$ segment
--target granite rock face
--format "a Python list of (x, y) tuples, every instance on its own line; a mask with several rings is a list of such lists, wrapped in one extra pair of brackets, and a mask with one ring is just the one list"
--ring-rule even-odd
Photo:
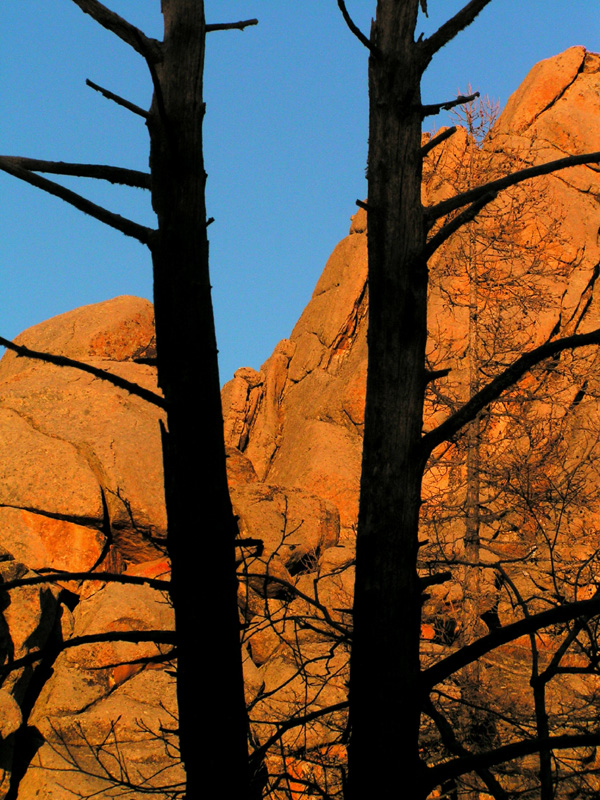
[[(298, 798), (307, 779), (335, 789), (345, 751), (347, 671), (367, 363), (368, 286), (366, 213), (361, 209), (353, 216), (349, 234), (335, 249), (299, 322), (259, 371), (241, 368), (222, 391), (230, 493), (240, 527), (239, 602), (246, 688), (255, 745), (264, 745), (291, 714), (316, 712), (307, 725), (288, 728), (266, 759), (271, 775), (286, 774)], [(434, 455), (424, 483), (422, 575), (449, 568), (453, 579), (431, 587), (424, 604), (423, 661), (430, 664), (453, 648), (524, 613), (507, 588), (510, 582), (530, 609), (594, 594), (599, 554), (600, 390), (596, 352), (588, 349), (576, 357), (567, 355), (536, 371), (480, 421), (476, 440), (461, 436)], [(0, 615), (2, 683), (0, 687), (0, 796), (20, 799), (125, 796), (136, 781), (150, 799), (166, 800), (182, 780), (176, 747), (175, 665), (167, 643), (108, 641), (61, 646), (102, 632), (172, 630), (173, 620), (164, 585), (104, 584), (90, 577), (3, 591)], [(44, 570), (106, 570), (147, 579), (169, 580), (158, 408), (91, 375), (8, 354), (0, 361), (0, 576), (4, 582), (37, 575)], [(428, 368), (450, 370), (428, 392), (424, 430), (431, 430), (523, 350), (557, 337), (600, 327), (600, 308), (594, 292), (600, 268), (600, 173), (596, 166), (572, 168), (502, 195), (431, 260)], [(428, 155), (424, 167), (423, 201), (430, 205), (491, 177), (570, 153), (600, 150), (600, 57), (577, 46), (534, 68), (482, 142), (464, 127)], [(25, 331), (16, 341), (31, 348), (82, 360), (155, 390), (153, 308), (144, 299), (121, 297), (62, 315)], [(516, 641), (500, 652), (507, 669), (487, 662), (482, 686), (501, 716), (521, 704), (526, 719), (529, 675), (523, 667), (527, 642)], [(585, 679), (566, 679), (558, 685), (555, 706), (590, 692)], [(456, 698), (478, 703), (459, 683), (448, 687), (448, 715)], [(204, 659), (218, 667), (218, 656), (202, 638), (199, 608), (199, 635)], [(474, 502), (471, 452), (476, 452), (481, 476)], [(447, 756), (428, 735), (423, 738), (433, 761)], [(548, 637), (538, 644), (546, 664), (555, 643)], [(494, 734), (501, 743), (507, 732), (496, 724)]]

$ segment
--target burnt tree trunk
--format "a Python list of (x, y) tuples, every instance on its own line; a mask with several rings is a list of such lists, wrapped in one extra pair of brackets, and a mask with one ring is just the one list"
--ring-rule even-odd
[(151, 141), (152, 202), (160, 224), (151, 244), (153, 260), (158, 373), (167, 408), (167, 430), (163, 437), (166, 503), (168, 520), (168, 549), (172, 565), (171, 597), (175, 609), (178, 665), (177, 675), (181, 755), (187, 772), (187, 800), (197, 800), (205, 792), (208, 778), (225, 782), (233, 797), (247, 797), (247, 720), (244, 700), (236, 593), (234, 539), (238, 530), (228, 494), (216, 343), (209, 273), (202, 138), (205, 25), (203, 3), (198, 0), (162, 0), (165, 32), (162, 60), (154, 67), (155, 91), (148, 124)]
[(413, 36), (420, 0), (379, 0), (371, 34), (372, 50), (369, 63), (370, 120), (368, 176), (369, 360), (357, 549), (353, 647), (351, 656), (350, 693), (349, 797), (354, 800), (370, 797), (386, 800), (402, 795), (407, 778), (417, 785), (421, 768), (418, 751), (420, 713), (419, 680), (419, 650), (421, 595), (417, 572), (418, 530), (423, 459), (421, 446), (427, 311), (427, 266), (424, 247), (426, 234), (421, 197), (421, 109), (420, 82), (424, 66)]

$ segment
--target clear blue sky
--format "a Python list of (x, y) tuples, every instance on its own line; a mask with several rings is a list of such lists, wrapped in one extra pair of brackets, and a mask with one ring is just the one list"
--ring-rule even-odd
[[(364, 175), (367, 141), (367, 50), (349, 33), (333, 0), (207, 0), (207, 20), (214, 22), (259, 17), (257, 28), (209, 34), (206, 70), (206, 152), (209, 214), (217, 219), (210, 229), (212, 277), (223, 382), (240, 366), (260, 367), (278, 340), (288, 335), (309, 298), (332, 247), (346, 234), (355, 199), (367, 195)], [(84, 85), (86, 77), (146, 107), (152, 91), (142, 58), (84, 14), (69, 0), (0, 0), (0, 153), (147, 168), (147, 138), (143, 120), (107, 101)], [(0, 173), (0, 334), (11, 338), (30, 325), (75, 307), (125, 293), (151, 297), (151, 263), (146, 248), (12, 177)], [(425, 102), (448, 100), (468, 84), (504, 104), (534, 63), (576, 44), (600, 51), (600, 12), (596, 0), (494, 0), (467, 32), (441, 52), (425, 77)], [(146, 194), (89, 181), (63, 181), (113, 210), (146, 224), (154, 224)], [(105, 0), (106, 4), (153, 36), (161, 37), (160, 0)], [(428, 0), (430, 17), (420, 27), (427, 35), (467, 0)], [(368, 32), (376, 0), (346, 0), (357, 23)], [(440, 118), (426, 122), (426, 130), (444, 123)]]

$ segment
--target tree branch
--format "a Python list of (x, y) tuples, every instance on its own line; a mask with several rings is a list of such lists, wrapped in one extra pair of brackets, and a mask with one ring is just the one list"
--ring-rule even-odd
[(487, 193), (500, 191), (528, 179), (555, 172), (574, 166), (600, 162), (600, 151), (585, 154), (569, 156), (549, 162), (520, 170), (502, 178), (492, 181), (425, 209), (425, 214), (428, 221), (432, 222), (441, 217), (464, 206), (475, 202)]
[(0, 345), (17, 353), (18, 356), (41, 360), (58, 366), (74, 368), (106, 381), (152, 404), (164, 409), (166, 405), (164, 398), (160, 395), (112, 373), (82, 362), (63, 356), (33, 350), (25, 346), (19, 345), (0, 336)]
[(375, 56), (379, 56), (379, 49), (370, 40), (358, 27), (351, 18), (346, 6), (345, 0), (337, 0), (338, 6), (349, 29), (370, 52)]
[[(444, 716), (434, 705), (430, 698), (428, 697), (424, 710), (427, 715), (432, 719), (438, 730), (443, 744), (451, 753), (461, 759), (468, 758), (473, 754), (468, 750), (462, 746), (456, 737), (455, 732), (453, 727)], [(490, 792), (496, 800), (508, 800), (508, 794), (490, 771), (484, 767), (480, 767), (475, 770)]]
[(434, 148), (453, 135), (458, 130), (457, 126), (452, 126), (442, 131), (430, 139), (426, 144), (421, 147), (421, 155), (423, 158)]
[(26, 586), (40, 585), (46, 583), (55, 583), (59, 581), (82, 580), (96, 580), (108, 583), (112, 582), (121, 584), (146, 585), (159, 591), (168, 591), (170, 587), (170, 581), (154, 578), (106, 572), (92, 572), (88, 571), (74, 572), (51, 571), (42, 575), (0, 582), (0, 592), (8, 591)]
[(501, 627), (456, 651), (422, 672), (421, 677), (422, 689), (427, 692), (434, 686), (498, 647), (546, 627), (582, 617), (589, 618), (600, 613), (600, 596), (588, 600), (566, 603), (546, 611), (535, 614), (508, 625)]
[[(121, 641), (134, 643), (149, 642), (156, 644), (176, 645), (176, 632), (165, 630), (146, 630), (144, 631), (111, 631), (74, 637), (63, 642), (57, 647), (59, 652), (74, 647), (90, 644)], [(28, 653), (29, 654), (0, 666), (0, 676), (4, 677), (8, 674), (25, 666), (29, 666), (45, 657), (45, 648)]]
[(436, 32), (419, 44), (428, 63), (436, 52), (453, 39), (460, 32), (470, 25), (481, 11), (488, 5), (491, 0), (472, 0), (436, 31)]
[(110, 183), (124, 185), (144, 189), (150, 189), (151, 183), (151, 176), (147, 173), (120, 167), (101, 165), (75, 163), (8, 156), (0, 156), (0, 161), (9, 164), (31, 171), (79, 177), (85, 177), (109, 181)]
[(348, 708), (348, 702), (347, 700), (301, 715), (293, 716), (279, 725), (277, 731), (262, 745), (249, 755), (250, 763), (258, 766), (266, 753), (276, 742), (280, 740), (285, 733), (292, 728), (304, 725), (309, 722), (335, 712)]
[(96, 0), (72, 0), (84, 13), (89, 15), (102, 26), (113, 33), (147, 59), (157, 62), (162, 59), (162, 47), (159, 41), (149, 37), (129, 22)]
[(421, 443), (425, 457), (429, 457), (434, 448), (443, 442), (448, 440), (467, 424), (472, 421), (479, 412), (488, 405), (498, 399), (504, 391), (517, 383), (520, 378), (534, 366), (545, 360), (566, 350), (600, 344), (600, 328), (586, 334), (578, 334), (548, 342), (524, 354), (503, 372), (491, 381), (458, 410), (436, 428), (424, 436)]
[(154, 231), (148, 228), (107, 210), (76, 193), (54, 182), (39, 176), (25, 169), (7, 161), (5, 157), (0, 157), (0, 169), (67, 202), (87, 214), (131, 237), (136, 239), (144, 244), (149, 245)]
[(103, 95), (107, 99), (111, 100), (117, 104), (138, 115), (147, 120), (150, 114), (145, 110), (133, 103), (106, 89), (86, 78), (86, 85)]
[(423, 119), (427, 116), (435, 115), (439, 114), (442, 110), (450, 110), (454, 107), (468, 103), (480, 96), (480, 92), (476, 92), (468, 96), (458, 95), (455, 100), (434, 104), (422, 105), (420, 108)]
[(428, 260), (438, 248), (459, 229), (464, 225), (473, 220), (483, 208), (497, 197), (497, 192), (491, 191), (465, 209), (459, 214), (447, 223), (426, 243), (424, 251)]
[(233, 30), (231, 29), (243, 30), (249, 26), (253, 26), (258, 24), (258, 19), (254, 18), (250, 19), (231, 23), (206, 24), (205, 29), (206, 33), (222, 30)]
[(519, 741), (485, 752), (457, 758), (428, 769), (425, 775), (425, 787), (428, 791), (446, 781), (471, 772), (487, 768), (545, 750), (567, 749), (581, 747), (596, 746), (600, 744), (600, 732), (589, 733), (567, 734), (550, 736), (546, 739), (533, 738)]

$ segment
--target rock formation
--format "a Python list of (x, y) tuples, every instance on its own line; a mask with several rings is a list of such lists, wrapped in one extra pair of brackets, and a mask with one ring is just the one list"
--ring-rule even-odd
[[(90, 578), (24, 586), (3, 594), (0, 622), (2, 684), (0, 688), (0, 798), (65, 800), (74, 796), (118, 797), (138, 788), (155, 800), (175, 796), (182, 774), (177, 760), (174, 668), (167, 643), (109, 641), (64, 648), (63, 643), (106, 631), (168, 631), (174, 622), (162, 587), (151, 579), (168, 580), (158, 408), (85, 373), (7, 354), (0, 364), (0, 575), (5, 582), (54, 570), (107, 570), (148, 580), (140, 585), (105, 584)], [(348, 648), (366, 378), (368, 317), (366, 213), (356, 212), (348, 236), (335, 249), (299, 322), (259, 371), (242, 368), (222, 391), (230, 486), (242, 538), (263, 541), (240, 549), (240, 612), (247, 693), (255, 747), (273, 742), (266, 759), (275, 795), (278, 776), (286, 773), (290, 792), (299, 798), (306, 780), (335, 788), (343, 762)], [(466, 434), (433, 456), (424, 489), (422, 575), (450, 568), (453, 579), (431, 588), (424, 606), (423, 659), (426, 664), (480, 634), (540, 608), (594, 593), (600, 556), (597, 477), (600, 460), (597, 355), (591, 350), (559, 358), (535, 371)], [(429, 367), (451, 372), (431, 385), (424, 428), (430, 430), (523, 350), (554, 337), (599, 327), (600, 307), (593, 293), (600, 266), (599, 221), (600, 176), (596, 167), (576, 167), (501, 195), (478, 220), (436, 254), (431, 269)], [(570, 153), (600, 150), (600, 57), (577, 47), (535, 66), (482, 143), (463, 128), (426, 158), (423, 197), (428, 204), (503, 172)], [(65, 314), (24, 332), (18, 343), (85, 361), (155, 390), (153, 315), (149, 302), (124, 296)], [(465, 721), (464, 704), (480, 702), (466, 681), (447, 682), (443, 710), (457, 725), (471, 726), (475, 745), (510, 740), (510, 730), (498, 722), (519, 706), (514, 725), (531, 725), (525, 656), (528, 641), (508, 645), (475, 678), (492, 700), (489, 716)], [(581, 721), (594, 714), (595, 674), (559, 682), (549, 710), (557, 730), (567, 729), (560, 705), (577, 694)], [(448, 757), (434, 731), (425, 728), (423, 741), (432, 761)], [(315, 718), (277, 737), (277, 724), (308, 710)], [(539, 637), (539, 658), (546, 664), (556, 645), (552, 637)], [(568, 655), (580, 667), (587, 654), (581, 649)], [(509, 787), (519, 788), (518, 777), (506, 775)], [(335, 711), (319, 718), (315, 713), (330, 705)]]

